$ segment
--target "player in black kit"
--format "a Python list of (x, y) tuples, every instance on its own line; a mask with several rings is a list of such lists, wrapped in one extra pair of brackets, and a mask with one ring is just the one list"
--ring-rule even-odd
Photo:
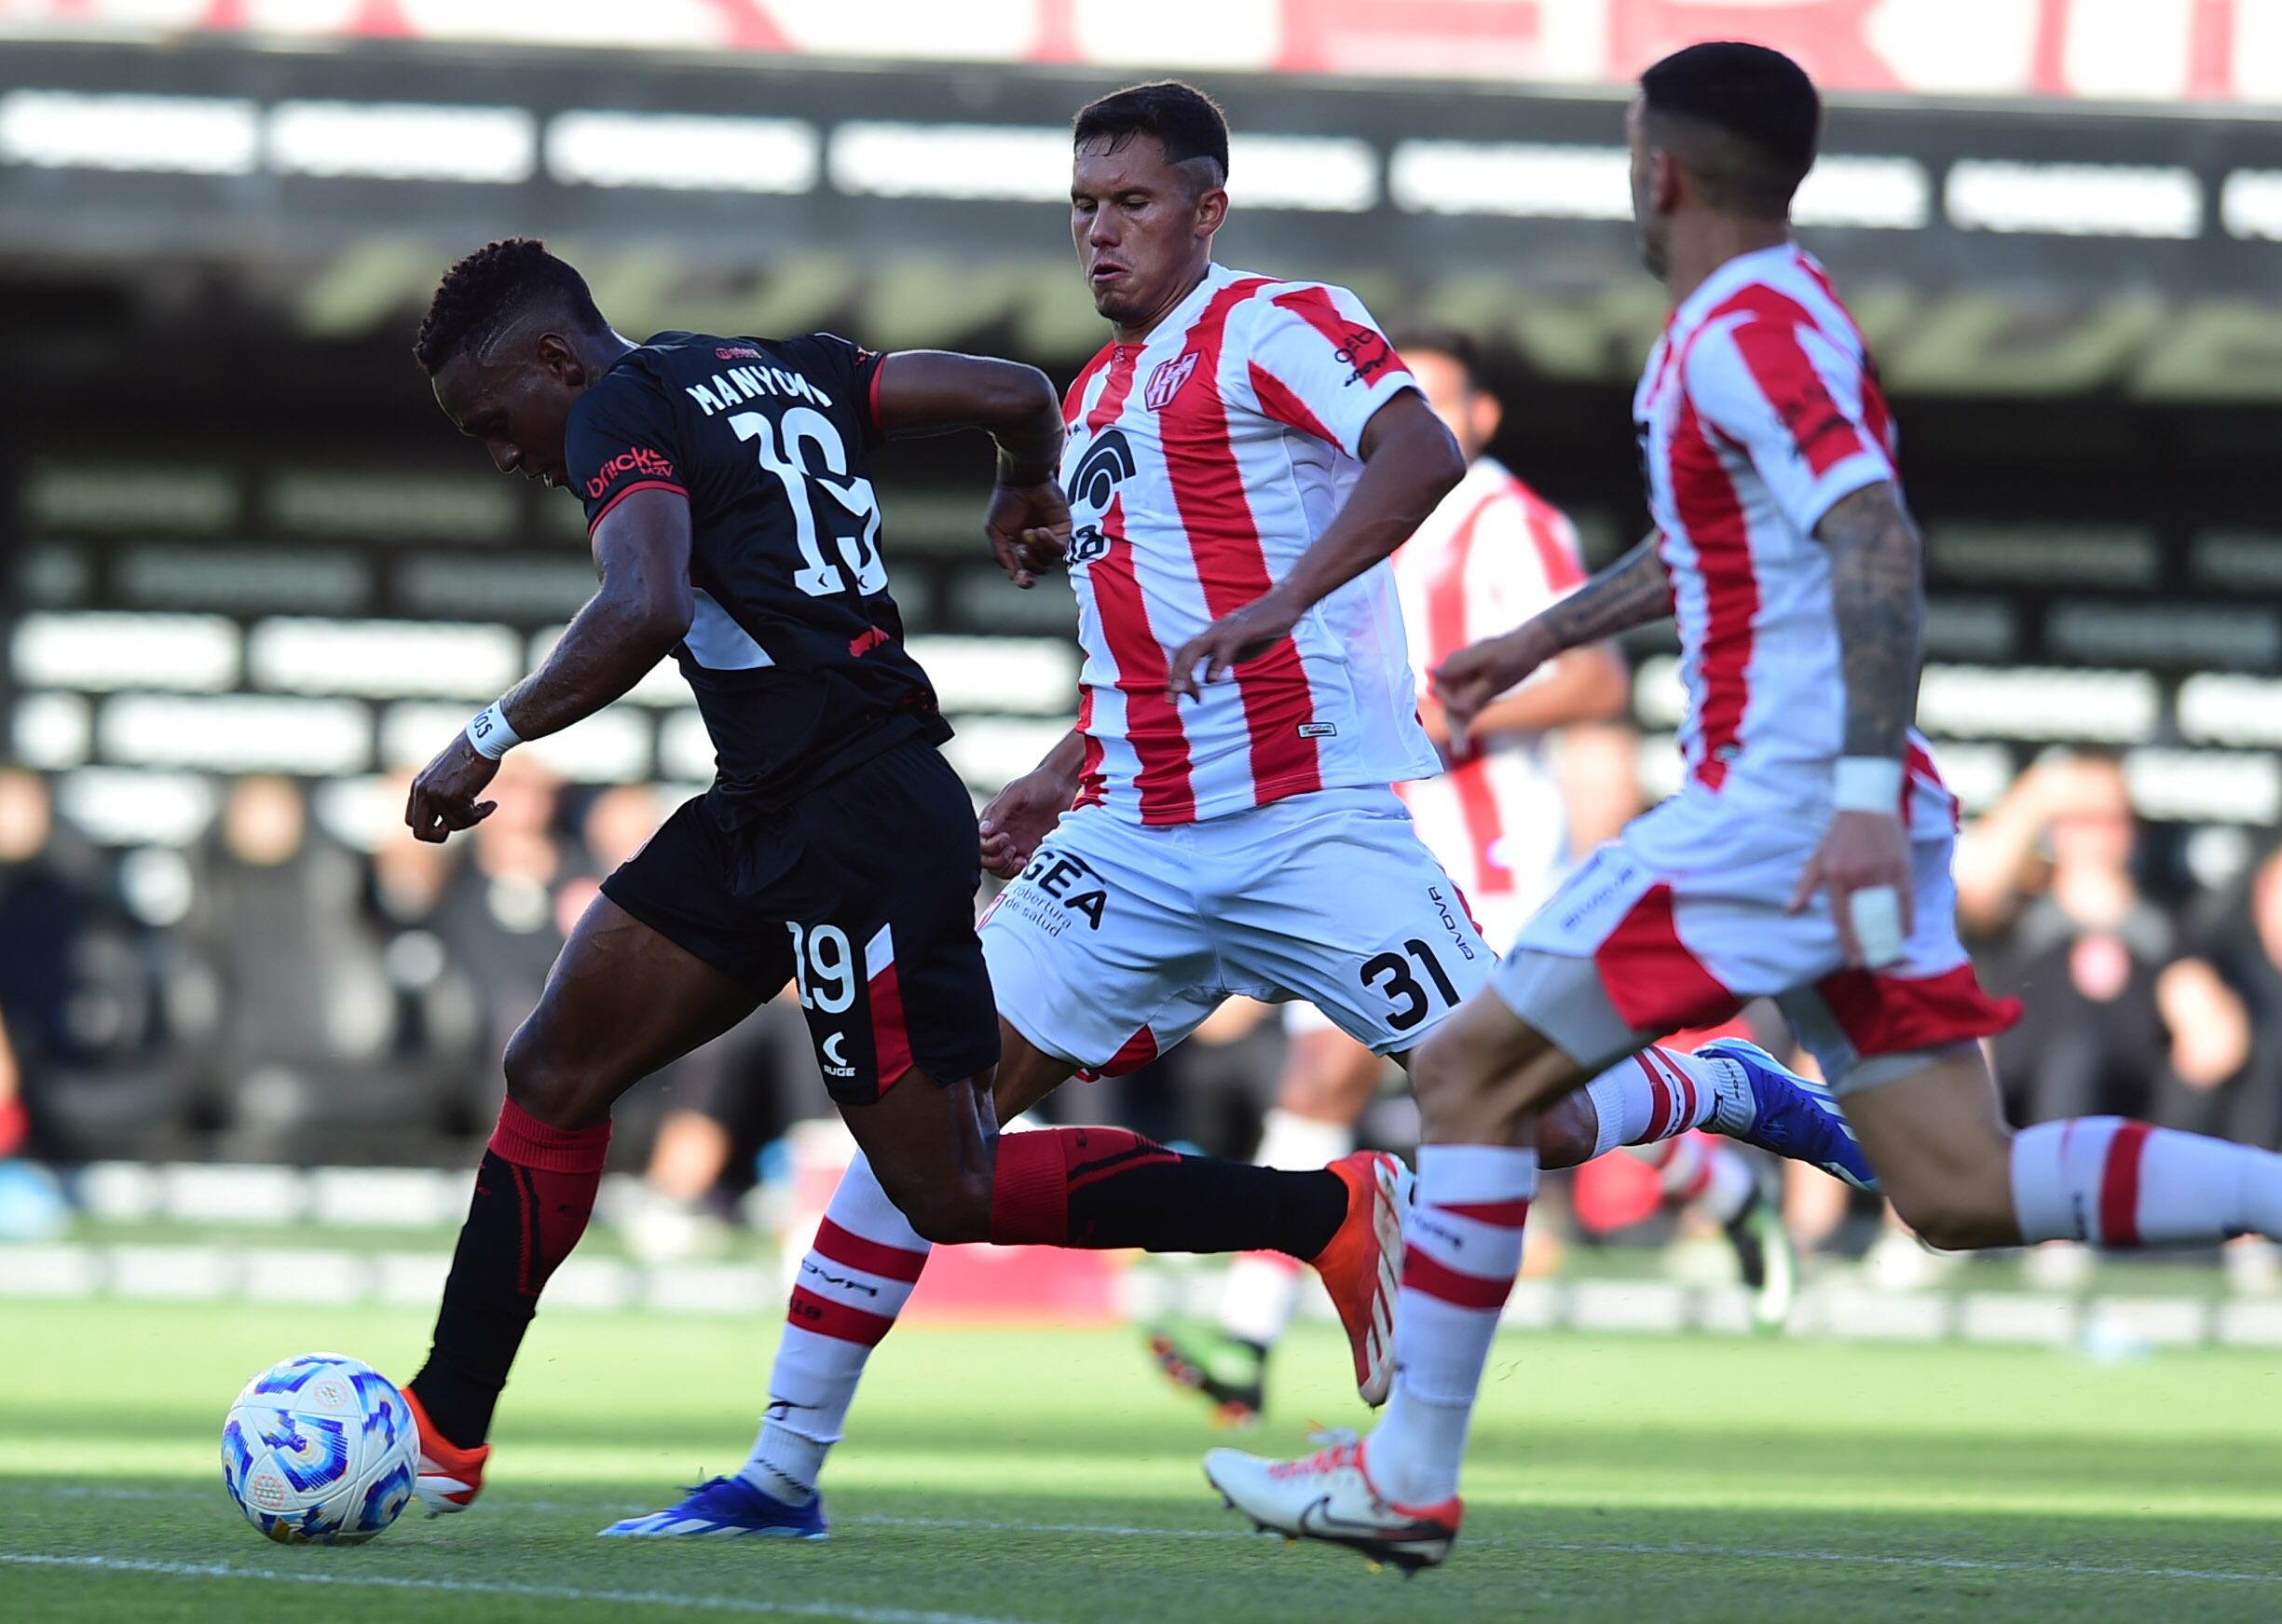
[[(779, 341), (668, 333), (637, 347), (610, 331), (576, 270), (531, 239), (495, 242), (450, 268), (415, 348), (443, 410), (505, 471), (574, 490), (585, 505), (601, 586), (538, 671), (472, 721), (417, 778), (405, 815), (418, 838), (437, 842), (491, 812), (482, 796), (507, 747), (565, 729), (621, 697), (670, 651), (693, 689), (717, 754), (712, 790), (680, 808), (581, 920), (504, 1060), (508, 1094), (453, 1262), (428, 1363), (407, 1387), (423, 1436), (420, 1496), (431, 1510), (459, 1509), (479, 1489), (491, 1412), (545, 1279), (582, 1234), (602, 1170), (613, 1100), (642, 1077), (731, 1027), (788, 982), (796, 982), (828, 1087), (888, 1189), (909, 1194), (989, 1177), (990, 1079), (999, 1053), (996, 1016), (972, 919), (980, 846), (969, 796), (935, 747), (950, 734), (889, 595), (868, 455), (890, 430), (978, 427), (998, 441), (999, 480), (987, 525), (1010, 574), (1028, 583), (1018, 551), (1067, 537), (1069, 517), (1053, 473), (1063, 430), (1054, 388), (1033, 367), (935, 351), (880, 357), (827, 334)], [(944, 1086), (891, 1086), (913, 1069)]]
[[(506, 471), (574, 490), (585, 505), (601, 585), (538, 671), (481, 714), (417, 778), (405, 815), (418, 838), (436, 842), (488, 815), (483, 795), (506, 748), (567, 728), (620, 698), (670, 651), (691, 685), (717, 750), (718, 778), (609, 879), (564, 947), (536, 1009), (506, 1047), (506, 1102), (481, 1165), (425, 1365), (405, 1389), (422, 1434), (417, 1494), (432, 1513), (463, 1509), (480, 1491), (492, 1413), (545, 1281), (583, 1233), (604, 1165), (612, 1103), (642, 1077), (726, 1030), (790, 982), (797, 987), (827, 1085), (876, 1179), (879, 1210), (824, 1227), (880, 1291), (907, 1289), (927, 1242), (991, 1239), (999, 1111), (991, 1098), (1000, 1030), (972, 917), (981, 845), (968, 794), (935, 747), (950, 734), (889, 595), (868, 458), (887, 434), (971, 427), (991, 432), (1000, 454), (985, 529), (1002, 566), (1019, 585), (1069, 539), (1070, 516), (1055, 474), (1065, 425), (1051, 384), (1029, 365), (943, 352), (870, 353), (828, 334), (777, 340), (669, 333), (635, 346), (608, 328), (577, 270), (526, 239), (471, 253), (445, 275), (414, 348), (443, 411)], [(1058, 1129), (1053, 1197), (1073, 1247), (1315, 1250), (1323, 1233), (1369, 1232), (1373, 1208), (1337, 1180), (1184, 1156), (1115, 1129)], [(849, 1344), (876, 1339), (869, 1313), (796, 1289), (793, 1319)], [(778, 1533), (822, 1534), (813, 1498), (773, 1508)]]

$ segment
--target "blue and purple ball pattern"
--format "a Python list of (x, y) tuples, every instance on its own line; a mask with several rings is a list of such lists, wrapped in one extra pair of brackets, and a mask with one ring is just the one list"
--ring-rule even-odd
[(407, 1405), (393, 1385), (365, 1363), (338, 1354), (312, 1353), (287, 1359), (254, 1377), (239, 1394), (224, 1425), (221, 1453), (225, 1484), (233, 1501), (254, 1527), (280, 1543), (355, 1544), (371, 1538), (393, 1522), (412, 1498), (418, 1457), (417, 1431)]

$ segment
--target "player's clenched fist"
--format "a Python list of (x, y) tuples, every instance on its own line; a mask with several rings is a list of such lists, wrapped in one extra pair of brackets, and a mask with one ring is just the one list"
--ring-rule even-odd
[(419, 840), (441, 843), (452, 832), (471, 827), (494, 812), (497, 802), (474, 799), (489, 784), (499, 770), (499, 762), (478, 753), (463, 733), (435, 757), (412, 784), (404, 820)]
[(1072, 521), (1067, 500), (1057, 481), (1051, 476), (1032, 484), (1017, 484), (1002, 479), (993, 491), (986, 517), (986, 529), (994, 554), (1003, 570), (1018, 586), (1027, 589), (1034, 583), (1036, 573), (1063, 558), (1072, 537)]
[(1470, 645), (1453, 655), (1429, 675), (1433, 693), (1444, 708), (1454, 749), (1464, 751), (1473, 719), (1492, 702), (1525, 679), (1560, 651), (1534, 620), (1508, 634)]

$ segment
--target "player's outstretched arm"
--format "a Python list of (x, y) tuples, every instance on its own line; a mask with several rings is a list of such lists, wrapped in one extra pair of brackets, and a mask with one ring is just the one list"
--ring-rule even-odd
[(554, 733), (600, 710), (627, 692), (683, 638), (694, 615), (694, 600), (690, 581), (690, 524), (688, 498), (676, 491), (641, 488), (607, 511), (592, 539), (602, 584), (538, 669), (479, 717), (421, 772), (410, 791), (405, 819), (418, 839), (435, 843), (487, 816), (496, 803), (475, 799), (496, 773), (499, 757), (513, 744)]
[(1876, 968), (1898, 959), (1910, 931), (1911, 875), (1907, 839), (1900, 817), (1907, 732), (1916, 706), (1922, 601), (1920, 535), (1892, 481), (1879, 481), (1838, 499), (1814, 529), (1829, 552), (1832, 595), (1846, 695), (1845, 738), (1834, 785), (1834, 815), (1828, 833), (1799, 881), (1792, 910), (1803, 909), (1817, 889), (1826, 889), (1850, 962)]
[(1431, 674), (1433, 692), (1444, 707), (1454, 742), (1462, 748), (1468, 734), (1491, 704), (1550, 661), (1572, 649), (1600, 643), (1633, 628), (1665, 618), (1671, 611), (1669, 573), (1660, 553), (1660, 534), (1653, 531), (1635, 547), (1573, 593), (1508, 634), (1474, 644), (1454, 655)]
[(1059, 401), (1049, 380), (1035, 367), (1003, 360), (950, 352), (913, 350), (892, 353), (881, 360), (877, 375), (877, 409), (881, 430), (887, 434), (937, 432), (971, 427), (991, 433), (998, 449), (997, 479), (985, 524), (994, 555), (1010, 579), (1024, 589), (1034, 583), (1036, 570), (1060, 557), (1070, 537), (1072, 521), (1057, 476), (1064, 430)]
[(1170, 662), (1168, 689), (1173, 696), (1199, 697), (1198, 665), (1205, 663), (1202, 682), (1219, 681), (1232, 666), (1278, 643), (1314, 604), (1389, 555), (1415, 532), (1466, 472), (1466, 461), (1454, 437), (1415, 389), (1405, 389), (1388, 399), (1369, 419), (1359, 443), (1363, 470), (1340, 511), (1284, 578), (1255, 602), (1217, 620), (1176, 651)]

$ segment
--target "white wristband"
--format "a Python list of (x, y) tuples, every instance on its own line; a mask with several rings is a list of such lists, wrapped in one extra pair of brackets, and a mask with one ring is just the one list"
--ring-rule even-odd
[(1879, 757), (1841, 757), (1837, 761), (1834, 781), (1834, 804), (1837, 811), (1895, 813), (1899, 812), (1906, 771), (1901, 760)]
[(471, 745), (478, 754), (494, 760), (501, 759), (508, 751), (523, 742), (508, 721), (500, 703), (496, 702), (471, 720), (466, 729), (466, 736)]

